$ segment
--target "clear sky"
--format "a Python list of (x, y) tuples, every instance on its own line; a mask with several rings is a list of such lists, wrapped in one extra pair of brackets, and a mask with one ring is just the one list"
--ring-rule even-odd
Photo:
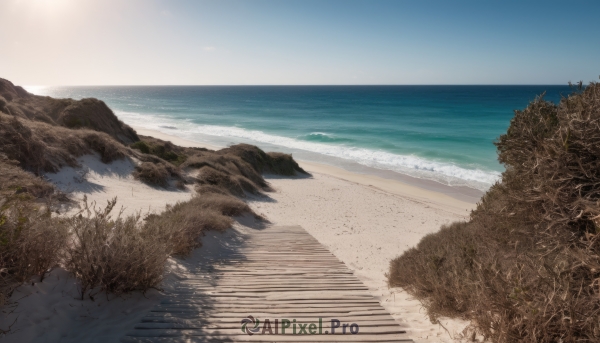
[(90, 0), (0, 0), (0, 76), (22, 85), (110, 85), (297, 84), (564, 84), (569, 81), (594, 81), (600, 74), (600, 0), (541, 1), (523, 0), (433, 1), (425, 0), (403, 1), (330, 1), (324, 0), (274, 1)]

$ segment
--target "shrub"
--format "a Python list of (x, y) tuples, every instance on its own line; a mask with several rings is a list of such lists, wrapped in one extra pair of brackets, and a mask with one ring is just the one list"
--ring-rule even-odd
[(163, 186), (163, 187), (168, 185), (168, 181), (170, 174), (164, 165), (162, 164), (148, 162), (144, 162), (136, 167), (133, 176), (137, 179), (144, 182), (154, 185)]
[(245, 203), (228, 195), (209, 194), (195, 196), (191, 200), (170, 206), (160, 214), (150, 214), (143, 223), (138, 216), (122, 217), (119, 213), (114, 219), (110, 216), (116, 204), (116, 197), (103, 209), (98, 209), (84, 201), (84, 209), (81, 214), (64, 219), (65, 227), (69, 228), (70, 235), (63, 254), (65, 268), (74, 274), (80, 282), (82, 299), (89, 290), (96, 288), (111, 293), (119, 294), (136, 290), (145, 291), (158, 285), (163, 277), (166, 259), (170, 255), (185, 256), (201, 245), (200, 238), (205, 230), (217, 230), (222, 231), (230, 227), (233, 221), (230, 217), (254, 212)]
[(139, 216), (130, 216), (122, 218), (120, 214), (113, 220), (110, 215), (116, 203), (116, 197), (102, 210), (91, 207), (86, 202), (83, 213), (68, 219), (67, 223), (71, 233), (68, 244), (65, 249), (64, 255), (65, 267), (79, 279), (81, 287), (81, 294), (82, 300), (88, 290), (98, 287), (107, 292), (119, 294), (136, 290), (145, 291), (159, 284), (163, 277), (165, 263), (168, 256), (165, 243), (153, 237), (143, 234)]
[(303, 174), (309, 174), (303, 170), (293, 158), (291, 154), (287, 154), (275, 152), (269, 152), (268, 154), (270, 161), (268, 166), (267, 171), (274, 174), (290, 176), (296, 175), (297, 171)]
[(238, 196), (244, 196), (245, 192), (258, 193), (258, 187), (254, 183), (243, 176), (239, 175), (228, 175), (227, 173), (218, 171), (216, 169), (206, 166), (201, 168), (197, 176), (198, 182), (202, 184), (212, 185), (229, 192), (230, 194)]
[(143, 153), (148, 154), (150, 153), (150, 148), (147, 143), (146, 143), (143, 141), (139, 141), (130, 145), (131, 148), (139, 150)]
[(600, 106), (600, 84), (592, 83), (587, 88), (576, 91), (558, 104), (553, 104), (538, 98), (522, 111), (516, 111), (506, 134), (497, 140), (499, 159), (506, 167), (501, 180), (486, 193), (467, 223), (456, 223), (424, 238), (417, 246), (391, 262), (388, 278), (390, 286), (401, 286), (421, 300), (433, 321), (444, 315), (471, 320), (473, 330), (496, 342), (596, 342), (600, 340), (600, 257)]
[(161, 141), (152, 137), (140, 136), (143, 139), (130, 145), (131, 148), (141, 151), (142, 153), (154, 155), (177, 166), (181, 165), (187, 158), (186, 151), (190, 149), (187, 149), (179, 147), (169, 142)]
[(242, 215), (247, 213), (254, 214), (247, 204), (229, 195), (207, 193), (194, 196), (190, 201), (180, 202), (172, 206), (168, 206), (166, 210), (159, 215), (149, 215), (144, 226), (143, 234), (151, 238), (168, 243), (168, 253), (179, 256), (186, 256), (194, 249), (201, 245), (199, 238), (203, 235), (203, 231), (210, 230), (223, 231), (231, 226), (233, 222), (230, 217)]
[(36, 173), (47, 172), (57, 172), (62, 166), (66, 165), (74, 167), (78, 166), (76, 158), (86, 154), (95, 153), (100, 154), (102, 161), (106, 163), (124, 158), (128, 155), (125, 147), (104, 133), (86, 130), (73, 130), (44, 123), (36, 122), (25, 119), (21, 119), (0, 113), (0, 152), (6, 155), (9, 159), (18, 161), (21, 167)]
[(258, 147), (246, 144), (237, 144), (225, 149), (219, 150), (217, 153), (221, 155), (231, 155), (240, 157), (244, 161), (252, 166), (257, 173), (271, 172), (269, 173), (284, 175), (294, 175), (297, 173), (308, 174), (293, 159), (290, 155), (272, 152), (267, 154)]
[(41, 207), (31, 202), (24, 200), (13, 201), (3, 204), (0, 209), (0, 302), (5, 301), (16, 285), (26, 281), (37, 274), (42, 281), (46, 273), (59, 263), (60, 251), (64, 246), (68, 233), (66, 228), (62, 221), (52, 217), (46, 205)]

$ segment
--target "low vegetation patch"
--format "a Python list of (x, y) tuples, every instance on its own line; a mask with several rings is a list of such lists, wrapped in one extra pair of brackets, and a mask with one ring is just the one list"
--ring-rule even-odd
[(88, 130), (73, 130), (62, 127), (15, 117), (0, 113), (0, 152), (6, 155), (9, 159), (17, 161), (22, 168), (36, 173), (51, 172), (56, 172), (64, 166), (78, 167), (78, 163), (76, 158), (86, 154), (97, 153), (105, 164), (115, 160), (124, 158), (128, 155), (127, 148), (105, 133)]
[(185, 148), (177, 146), (169, 142), (163, 141), (147, 136), (140, 136), (140, 140), (130, 145), (131, 148), (138, 150), (145, 154), (151, 154), (171, 163), (176, 166), (180, 165), (186, 160), (188, 156), (196, 150), (196, 148)]
[(507, 131), (497, 142), (499, 159), (506, 167), (501, 181), (490, 188), (471, 215), (470, 220), (443, 227), (440, 232), (426, 236), (417, 246), (391, 262), (388, 278), (390, 286), (400, 286), (421, 300), (434, 323), (441, 316), (457, 317), (471, 321), (471, 330), (495, 342), (600, 342), (600, 183), (600, 84), (593, 83), (585, 88), (581, 87), (558, 104), (549, 103), (540, 96), (524, 110), (516, 112)]
[[(80, 283), (81, 297), (92, 297), (99, 291), (118, 294), (134, 291), (145, 291), (158, 285), (165, 274), (165, 263), (169, 256), (185, 257), (201, 244), (200, 238), (206, 230), (225, 230), (232, 225), (234, 216), (249, 214), (261, 219), (238, 197), (270, 190), (261, 173), (267, 172), (288, 175), (304, 172), (288, 154), (268, 154), (256, 147), (243, 144), (216, 151), (199, 148), (185, 148), (151, 137), (141, 136), (141, 141), (133, 130), (118, 120), (103, 102), (95, 99), (73, 100), (35, 96), (5, 80), (0, 79), (0, 194), (0, 306), (6, 302), (14, 288), (36, 276), (42, 280), (53, 267), (60, 266), (73, 273)], [(57, 172), (64, 166), (79, 167), (77, 158), (86, 154), (97, 154), (105, 164), (126, 157), (139, 163), (133, 173), (134, 177), (146, 183), (169, 188), (173, 181), (182, 189), (187, 184), (195, 184), (197, 193), (188, 201), (169, 206), (160, 214), (124, 216), (115, 212), (116, 198), (103, 207), (85, 202), (83, 208), (76, 216), (57, 215), (55, 201), (70, 201), (40, 176), (47, 172)]]
[(79, 100), (67, 99), (57, 99), (45, 96), (38, 96), (29, 93), (21, 87), (13, 85), (10, 81), (0, 78), (0, 111), (20, 119), (27, 119), (31, 121), (46, 123), (55, 126), (59, 126), (74, 129), (85, 129), (93, 131), (104, 132), (119, 142), (128, 144), (139, 140), (137, 134), (132, 128), (120, 121), (108, 106), (100, 100), (91, 98)]
[[(17, 161), (9, 160), (4, 154), (0, 154), (0, 306), (6, 302), (8, 296), (16, 286), (36, 275), (43, 279), (48, 270), (58, 263), (60, 250), (65, 246), (67, 232), (64, 226), (59, 220), (52, 218), (49, 207), (45, 205), (60, 197), (55, 192), (54, 187), (40, 178), (19, 168)], [(44, 204), (38, 201), (44, 199)]]
[(249, 213), (256, 216), (246, 203), (230, 196), (221, 194), (208, 193), (195, 196), (189, 201), (178, 203), (172, 206), (168, 206), (166, 210), (159, 215), (151, 215), (147, 217), (143, 232), (153, 239), (169, 243), (167, 249), (170, 254), (178, 256), (186, 256), (194, 249), (201, 245), (200, 238), (205, 230), (212, 230), (223, 231), (231, 226), (233, 222), (230, 216), (237, 216)]
[(162, 164), (155, 163), (149, 162), (144, 162), (137, 166), (136, 167), (134, 173), (133, 172), (134, 177), (146, 183), (154, 185), (163, 186), (167, 186), (170, 175), (166, 167)]
[(119, 212), (114, 219), (110, 216), (116, 204), (116, 198), (107, 204), (105, 208), (99, 209), (89, 205), (84, 201), (85, 206), (81, 214), (63, 220), (70, 232), (67, 244), (63, 248), (63, 259), (65, 268), (74, 274), (80, 281), (82, 299), (86, 294), (86, 290), (97, 289), (111, 293), (120, 294), (136, 290), (145, 291), (157, 285), (161, 281), (164, 274), (165, 263), (169, 255), (167, 241), (148, 235), (138, 215), (123, 217)]

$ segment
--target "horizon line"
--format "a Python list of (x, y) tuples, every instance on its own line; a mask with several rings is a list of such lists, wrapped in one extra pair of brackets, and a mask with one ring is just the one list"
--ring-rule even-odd
[(531, 83), (533, 84), (78, 84), (56, 85), (22, 85), (22, 87), (168, 87), (166, 86), (175, 87), (337, 87), (382, 86), (569, 86), (569, 83), (559, 84), (537, 84)]

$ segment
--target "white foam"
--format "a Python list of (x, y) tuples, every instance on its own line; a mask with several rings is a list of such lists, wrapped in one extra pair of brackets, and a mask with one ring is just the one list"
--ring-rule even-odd
[[(230, 127), (211, 125), (199, 125), (186, 121), (185, 125), (165, 116), (154, 116), (150, 121), (147, 115), (142, 114), (121, 112), (118, 114), (131, 124), (173, 134), (173, 130), (165, 129), (165, 126), (173, 126), (178, 128), (177, 132), (193, 138), (193, 134), (198, 134), (222, 137), (243, 139), (261, 143), (265, 143), (293, 149), (297, 149), (350, 160), (369, 167), (393, 171), (420, 178), (430, 179), (453, 186), (462, 185), (485, 190), (500, 178), (500, 172), (476, 168), (472, 169), (465, 168), (452, 163), (430, 160), (412, 155), (401, 155), (382, 151), (335, 144), (328, 144), (311, 142), (280, 136), (268, 134), (257, 130), (249, 130), (237, 127)], [(320, 132), (312, 132), (311, 134), (327, 134)]]

